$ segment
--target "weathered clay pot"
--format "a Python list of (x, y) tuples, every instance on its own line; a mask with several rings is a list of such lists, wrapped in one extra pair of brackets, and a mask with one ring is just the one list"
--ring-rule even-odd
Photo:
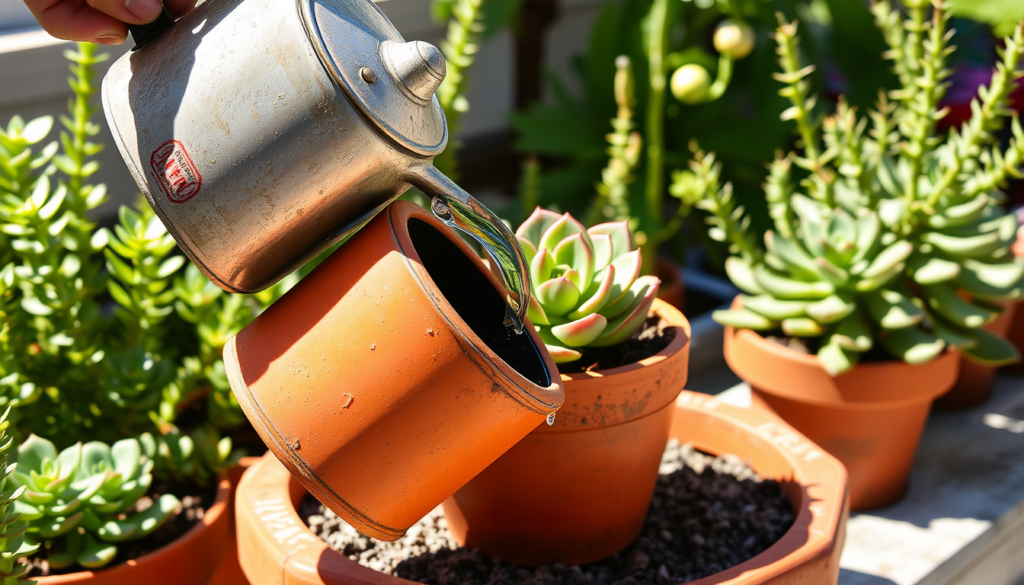
[[(989, 398), (993, 381), (997, 368), (990, 366), (979, 365), (962, 356), (960, 364), (959, 375), (955, 384), (951, 390), (938, 398), (935, 402), (936, 407), (944, 409), (962, 409), (971, 407), (981, 404)], [(991, 333), (1006, 338), (1014, 321), (1017, 310), (1017, 301), (1005, 301), (996, 303), (1004, 307), (1004, 312), (995, 320), (983, 328)]]
[(506, 305), (500, 287), (469, 247), (454, 233), (425, 210), (409, 202), (395, 202), (226, 345), (225, 367), (240, 405), (265, 443), (310, 492), (367, 536), (392, 541), (546, 419), (563, 402), (563, 391), (554, 366), (531, 326), (519, 336), (503, 327)]
[[(735, 407), (705, 395), (684, 391), (675, 403), (670, 435), (710, 453), (739, 455), (763, 477), (780, 481), (797, 517), (793, 525), (779, 541), (763, 553), (728, 570), (697, 581), (690, 585), (796, 585), (801, 584), (836, 585), (839, 573), (839, 562), (848, 514), (846, 472), (842, 465), (765, 409)], [(295, 509), (307, 493), (279, 462), (268, 454), (240, 483), (236, 501), (240, 562), (252, 585), (349, 585), (353, 584), (406, 585), (410, 582), (371, 570), (330, 549), (305, 526)], [(604, 514), (599, 508), (593, 514)]]
[(184, 535), (172, 543), (158, 550), (133, 560), (97, 571), (86, 571), (37, 579), (38, 585), (113, 585), (136, 584), (148, 585), (217, 584), (212, 578), (230, 547), (232, 520), (229, 509), (232, 486), (228, 478), (223, 478), (218, 484), (215, 502), (197, 524)]
[(669, 436), (674, 401), (685, 385), (688, 368), (690, 327), (683, 314), (658, 298), (650, 311), (671, 323), (674, 338), (664, 350), (639, 362), (610, 370), (562, 375), (566, 398), (553, 426), (541, 425), (443, 503), (451, 535), (462, 545), (481, 549), (485, 554), (522, 565), (581, 564), (603, 559), (625, 548), (639, 535), (655, 485), (662, 453)]
[(242, 458), (238, 465), (228, 470), (227, 474), (231, 487), (229, 494), (229, 508), (230, 530), (227, 545), (221, 562), (209, 582), (214, 585), (251, 585), (242, 572), (238, 559), (238, 552), (235, 526), (234, 503), (237, 487), (244, 473), (262, 459), (262, 457), (248, 456)]
[(803, 354), (763, 338), (754, 331), (725, 328), (724, 357), (731, 368), (778, 414), (803, 434), (837, 458), (847, 467), (850, 477), (850, 503), (853, 510), (871, 509), (891, 504), (904, 493), (911, 464), (933, 401), (951, 387), (956, 379), (960, 357), (959, 352), (948, 352), (930, 363), (915, 366), (899, 361), (862, 363), (849, 372), (833, 378), (821, 366), (816, 356)]
[(658, 290), (657, 297), (668, 303), (681, 311), (684, 311), (685, 295), (684, 279), (682, 271), (678, 265), (672, 260), (665, 258), (658, 258), (656, 262), (656, 271), (661, 283)]

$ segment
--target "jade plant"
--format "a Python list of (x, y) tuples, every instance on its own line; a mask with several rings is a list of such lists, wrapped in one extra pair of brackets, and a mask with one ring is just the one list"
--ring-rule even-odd
[(28, 521), (26, 539), (35, 544), (45, 544), (50, 553), (47, 559), (51, 567), (58, 569), (78, 565), (88, 568), (99, 568), (108, 564), (116, 557), (119, 543), (138, 540), (148, 535), (168, 521), (181, 503), (173, 494), (163, 494), (141, 507), (140, 501), (152, 485), (153, 459), (145, 454), (139, 440), (125, 439), (110, 445), (100, 442), (77, 443), (59, 452), (52, 442), (32, 434), (18, 449), (17, 466), (10, 478), (17, 487), (24, 490), (15, 503), (15, 511)]
[[(1020, 26), (1006, 41), (991, 81), (972, 104), (973, 116), (960, 128), (939, 136), (935, 126), (945, 113), (937, 107), (946, 87), (946, 59), (953, 50), (943, 2), (907, 1), (906, 16), (884, 1), (871, 8), (889, 44), (901, 88), (883, 95), (866, 119), (841, 99), (832, 115), (820, 121), (806, 79), (814, 68), (802, 66), (798, 52), (797, 24), (781, 20), (775, 36), (781, 72), (776, 75), (791, 106), (781, 116), (796, 123), (799, 151), (775, 158), (764, 188), (774, 228), (765, 234), (763, 247), (753, 238), (742, 208), (736, 206), (728, 185), (721, 186), (714, 156), (698, 152), (686, 182), (706, 196), (698, 205), (710, 212), (711, 237), (729, 244), (733, 254), (725, 265), (732, 281), (745, 292), (735, 309), (715, 312), (715, 319), (726, 325), (805, 338), (831, 376), (848, 371), (868, 352), (891, 356), (911, 364), (928, 363), (952, 346), (976, 362), (995, 366), (1019, 359), (1010, 343), (982, 329), (1002, 312), (1000, 302), (1022, 298), (1024, 267), (1009, 250), (1017, 231), (1016, 219), (1002, 210), (1000, 189), (1009, 177), (1019, 177), (1024, 163), (1024, 133), (1018, 119), (1007, 109), (1007, 98), (1020, 74), (1016, 69), (1024, 54), (1024, 30)], [(995, 134), (1011, 116), (1012, 138), (1004, 151)]]
[(559, 214), (539, 208), (518, 228), (516, 235), (530, 264), (532, 296), (528, 314), (556, 364), (580, 360), (583, 348), (612, 346), (623, 342), (642, 326), (657, 293), (661, 280), (652, 276), (640, 276), (642, 261), (641, 251), (634, 249), (628, 223), (624, 221), (600, 224), (587, 229), (569, 214)]

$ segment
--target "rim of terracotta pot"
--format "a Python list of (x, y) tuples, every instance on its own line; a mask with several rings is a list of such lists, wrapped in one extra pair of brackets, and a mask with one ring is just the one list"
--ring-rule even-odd
[[(653, 414), (672, 402), (684, 387), (688, 368), (689, 352), (685, 350), (690, 342), (691, 328), (689, 321), (676, 307), (656, 297), (648, 315), (657, 315), (669, 323), (674, 332), (674, 337), (668, 345), (657, 353), (636, 362), (615, 368), (559, 375), (567, 390), (566, 402), (577, 401), (589, 404), (599, 397), (607, 408), (599, 423), (585, 411), (575, 412), (558, 412), (553, 426), (541, 425), (534, 432), (550, 433), (579, 431), (586, 428), (605, 427), (621, 424)], [(662, 383), (662, 375), (668, 367), (682, 361), (682, 379)], [(648, 397), (635, 396), (634, 390), (641, 387), (654, 388)], [(614, 383), (606, 381), (614, 376)], [(636, 403), (643, 404), (638, 409)]]
[[(180, 575), (165, 573), (168, 566), (178, 566), (193, 570), (195, 549), (207, 549), (212, 544), (227, 547), (226, 539), (230, 531), (230, 497), (233, 491), (232, 483), (226, 475), (218, 480), (214, 502), (199, 521), (183, 535), (168, 545), (135, 559), (97, 571), (88, 571), (34, 578), (39, 585), (60, 585), (78, 583), (88, 583), (92, 585), (128, 583), (155, 585), (182, 583)], [(215, 562), (210, 563), (208, 578), (221, 563), (219, 555)], [(210, 530), (223, 525), (223, 535), (212, 535)], [(200, 575), (186, 575), (188, 579)]]
[[(931, 362), (914, 366), (898, 360), (857, 364), (853, 370), (836, 377), (829, 375), (820, 364), (816, 356), (801, 353), (765, 339), (754, 330), (737, 330), (727, 327), (725, 331), (724, 356), (728, 365), (742, 379), (758, 389), (789, 399), (818, 405), (870, 410), (883, 408), (887, 409), (934, 400), (953, 387), (959, 368), (960, 353), (955, 350), (947, 351)], [(915, 369), (916, 384), (901, 384), (892, 382), (903, 376), (897, 371)], [(785, 363), (789, 369), (784, 375), (779, 365)], [(751, 356), (766, 357), (752, 361)]]
[[(710, 453), (731, 453), (749, 460), (762, 477), (779, 480), (795, 511), (794, 524), (776, 543), (757, 556), (723, 572), (690, 583), (690, 585), (750, 585), (766, 582), (784, 575), (793, 582), (835, 583), (849, 511), (846, 470), (837, 460), (814, 445), (774, 414), (759, 407), (738, 407), (704, 394), (683, 391), (677, 400), (672, 436)], [(373, 582), (379, 585), (407, 585), (411, 582), (364, 567), (328, 547), (304, 525), (295, 508), (307, 492), (270, 453), (244, 476), (236, 494), (236, 513), (241, 565), (254, 585), (293, 583), (332, 585)]]
[(478, 255), (453, 230), (425, 209), (411, 202), (396, 201), (387, 209), (387, 216), (391, 230), (405, 256), (406, 266), (461, 345), (468, 349), (494, 372), (509, 382), (518, 401), (529, 409), (542, 414), (548, 414), (558, 409), (564, 400), (564, 395), (557, 375), (557, 368), (531, 324), (527, 321), (524, 334), (530, 336), (538, 358), (544, 366), (549, 380), (548, 386), (540, 386), (519, 373), (486, 345), (469, 326), (445, 297), (427, 271), (408, 231), (410, 220), (420, 220), (426, 222), (459, 248), (487, 279), (499, 294), (504, 292), (504, 287)]

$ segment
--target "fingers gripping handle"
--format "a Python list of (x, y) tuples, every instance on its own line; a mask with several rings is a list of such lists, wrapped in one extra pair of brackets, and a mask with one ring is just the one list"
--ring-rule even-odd
[(128, 25), (129, 30), (132, 35), (135, 45), (132, 50), (137, 50), (153, 39), (166, 29), (173, 25), (174, 21), (169, 14), (165, 5), (160, 14), (155, 21), (148, 24), (138, 25)]

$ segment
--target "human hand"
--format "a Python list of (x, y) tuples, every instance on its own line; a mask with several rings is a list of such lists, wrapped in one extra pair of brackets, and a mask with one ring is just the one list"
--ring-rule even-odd
[[(162, 11), (161, 0), (23, 0), (45, 31), (56, 38), (112, 45), (124, 43), (128, 33), (128, 24), (139, 25), (153, 22)], [(172, 18), (177, 18), (192, 10), (196, 4), (196, 0), (163, 0)]]

